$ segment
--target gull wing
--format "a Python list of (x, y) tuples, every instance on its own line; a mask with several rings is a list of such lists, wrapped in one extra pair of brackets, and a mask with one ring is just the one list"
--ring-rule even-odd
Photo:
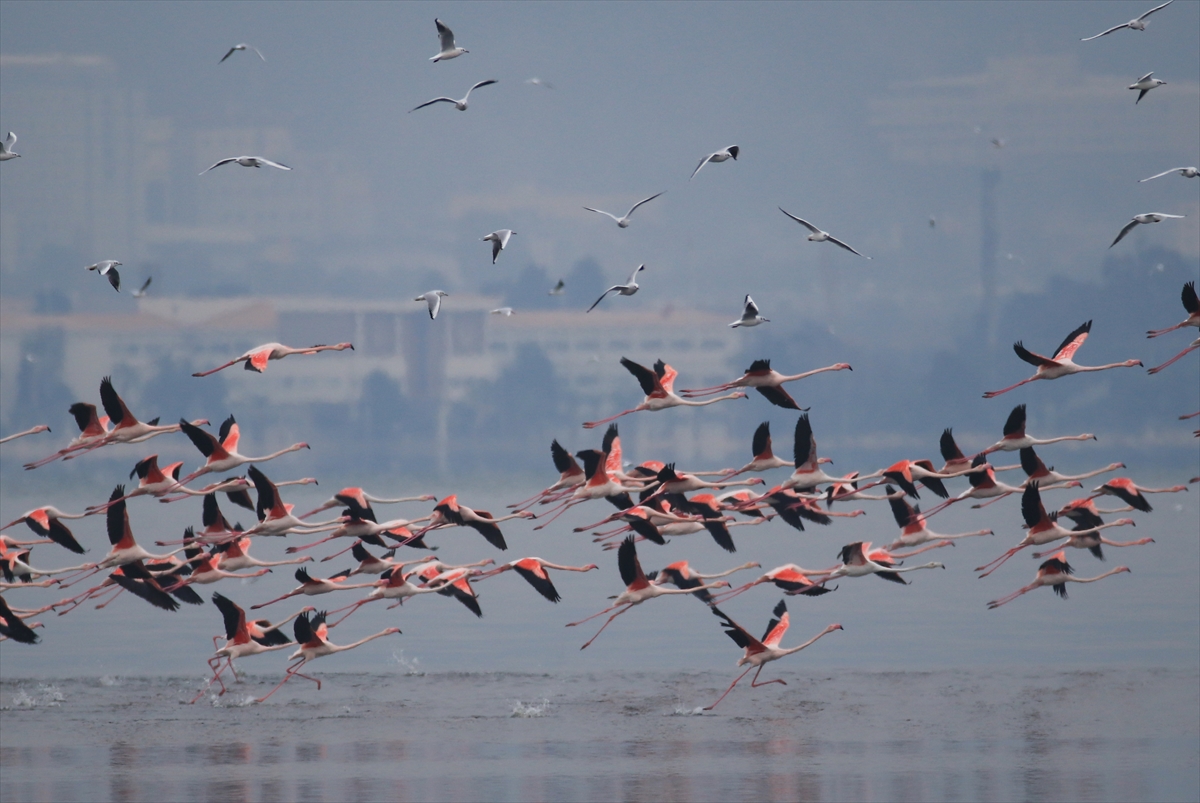
[(1178, 167), (1167, 170), (1155, 175), (1138, 181), (1142, 183), (1176, 172), (1181, 172), (1187, 169), (1186, 167)]
[(1157, 11), (1171, 4), (1175, 0), (1167, 0), (1167, 1), (1149, 10), (1137, 18), (1137, 21), (1142, 21)]
[(446, 52), (455, 48), (454, 36), (453, 31), (440, 20), (435, 18), (435, 23), (439, 37), (440, 45), (442, 52)]
[(259, 162), (267, 166), (289, 171), (293, 169), (282, 164), (261, 157), (257, 157)]
[(665, 193), (665, 191), (661, 192), (646, 198), (636, 203), (630, 208), (625, 217), (627, 218), (631, 216), (636, 209), (645, 204), (655, 199)]
[(611, 287), (607, 290), (588, 308), (587, 312), (591, 311), (609, 294), (613, 292), (621, 289), (621, 285)]
[(438, 97), (417, 106), (410, 110), (409, 113), (439, 102), (458, 103), (455, 99), (444, 97)]
[(237, 157), (230, 157), (218, 161), (204, 171), (197, 175), (202, 175), (215, 168), (236, 161)]
[(1090, 41), (1124, 28), (1129, 27), (1128, 23), (1123, 23), (1113, 27), (1099, 34), (1089, 37), (1081, 39), (1081, 41)]
[[(786, 216), (799, 223), (815, 234), (821, 233), (821, 230), (804, 220), (791, 214), (779, 207), (780, 211), (784, 213)], [(847, 247), (843, 243), (843, 247)]]
[(712, 159), (715, 154), (710, 154), (702, 159), (699, 164), (691, 175), (689, 181), (698, 173), (700, 169)]
[(829, 241), (863, 258), (871, 259), (871, 257), (867, 257), (856, 250), (847, 244), (830, 235), (828, 238)]

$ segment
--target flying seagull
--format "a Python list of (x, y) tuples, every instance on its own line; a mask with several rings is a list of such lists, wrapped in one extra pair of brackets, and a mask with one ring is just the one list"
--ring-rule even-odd
[(872, 258), (866, 257), (850, 246), (825, 232), (808, 222), (787, 212), (780, 207), (780, 211), (793, 220), (799, 223), (811, 231), (807, 238), (809, 241), (818, 242), (828, 241), (833, 243), (850, 252), (868, 259)]
[(1144, 96), (1151, 90), (1167, 83), (1163, 80), (1152, 78), (1154, 72), (1150, 72), (1145, 75), (1136, 82), (1130, 85), (1127, 89), (1140, 91), (1138, 97), (1135, 101), (1136, 106)]
[(1152, 14), (1171, 4), (1175, 0), (1166, 0), (1168, 1), (1151, 9), (1140, 16), (1127, 22), (1113, 27), (1099, 34), (1089, 37), (1081, 39), (1081, 41), (1090, 41), (1122, 29), (1127, 28), (1134, 30), (1144, 31), (1146, 27), (1146, 23), (1144, 20)]
[(17, 135), (10, 131), (5, 139), (0, 144), (0, 161), (6, 161), (20, 156), (20, 154), (13, 152), (12, 149), (15, 145), (17, 141)]
[(490, 311), (490, 314), (497, 315), (501, 315), (507, 317), (511, 316), (515, 313), (512, 307), (501, 307)]
[(241, 156), (226, 158), (218, 161), (198, 175), (202, 175), (217, 167), (227, 164), (234, 163), (244, 167), (250, 167), (259, 168), (266, 166), (288, 171), (293, 170), (290, 167), (261, 157), (253, 156)]
[(730, 328), (736, 328), (744, 326), (749, 327), (756, 326), (764, 322), (770, 321), (760, 315), (758, 307), (749, 294), (746, 294), (744, 301), (744, 308), (741, 319), (729, 324)]
[(435, 24), (438, 32), (441, 51), (429, 60), (432, 62), (451, 59), (470, 51), (455, 45), (453, 31), (440, 20), (435, 18)]
[(601, 301), (611, 293), (615, 292), (621, 295), (627, 296), (631, 296), (637, 293), (639, 286), (636, 281), (637, 274), (646, 268), (643, 264), (638, 266), (631, 275), (627, 283), (623, 285), (615, 285), (607, 289), (586, 312), (592, 311)]
[(152, 277), (148, 277), (140, 288), (132, 293), (134, 298), (142, 298), (146, 296), (148, 287), (149, 287), (152, 281)]
[(538, 77), (534, 77), (526, 79), (525, 83), (549, 89), (553, 89), (555, 88), (553, 84)]
[(427, 305), (431, 320), (436, 319), (437, 315), (440, 310), (442, 296), (448, 298), (449, 294), (441, 290), (432, 290), (417, 297), (413, 300), (419, 302), (424, 301)]
[(1179, 167), (1170, 169), (1145, 179), (1139, 180), (1140, 184), (1178, 171), (1184, 178), (1196, 178), (1200, 173), (1200, 169), (1193, 166), (1187, 167)]
[(497, 80), (490, 79), (476, 83), (470, 88), (462, 99), (455, 99), (447, 97), (438, 97), (412, 108), (409, 113), (433, 104), (440, 102), (445, 102), (453, 104), (458, 111), (465, 111), (468, 107), (468, 100), (472, 91), (481, 87), (497, 83)]
[(550, 290), (548, 291), (548, 295), (558, 296), (565, 294), (565, 280), (559, 279), (555, 286)]
[(644, 199), (634, 204), (624, 216), (619, 218), (605, 211), (584, 206), (584, 210), (591, 211), (605, 215), (613, 219), (621, 229), (630, 226), (630, 218), (634, 211), (642, 205), (660, 196), (666, 192), (664, 191)]
[(689, 182), (696, 175), (704, 165), (710, 162), (716, 163), (723, 162), (730, 159), (737, 160), (740, 150), (739, 146), (734, 145), (722, 150), (711, 154), (702, 159), (689, 179)]
[(1132, 219), (1120, 232), (1110, 246), (1110, 248), (1114, 246), (1119, 242), (1132, 230), (1139, 224), (1148, 224), (1161, 222), (1165, 219), (1181, 219), (1187, 216), (1162, 213), (1146, 213), (1135, 215)]
[(231, 47), (219, 63), (222, 63), (235, 53), (235, 52), (240, 51), (252, 50), (259, 56), (261, 60), (265, 62), (266, 60), (262, 53), (255, 47), (244, 43), (240, 43)]
[(507, 247), (510, 237), (517, 232), (505, 229), (501, 229), (493, 232), (481, 239), (492, 242), (492, 252), (493, 264), (495, 264), (499, 253)]
[(106, 277), (115, 290), (120, 291), (120, 277), (118, 272), (115, 267), (124, 264), (114, 260), (103, 260), (86, 267), (86, 270), (92, 270), (97, 271), (99, 275)]

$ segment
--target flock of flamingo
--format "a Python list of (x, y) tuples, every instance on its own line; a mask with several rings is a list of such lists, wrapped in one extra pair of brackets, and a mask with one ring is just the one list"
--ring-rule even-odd
[[(776, 372), (767, 358), (754, 361), (740, 377), (714, 387), (675, 390), (676, 370), (661, 360), (648, 367), (623, 357), (621, 362), (645, 393), (642, 402), (610, 417), (582, 424), (588, 430), (607, 426), (600, 442), (573, 453), (554, 440), (549, 448), (558, 479), (502, 516), (468, 507), (455, 494), (379, 497), (357, 487), (344, 488), (312, 511), (296, 516), (280, 488), (317, 482), (312, 478), (274, 482), (260, 466), (309, 445), (301, 442), (262, 456), (239, 453), (240, 428), (232, 414), (212, 434), (207, 419), (166, 424), (138, 420), (107, 376), (100, 384), (100, 406), (79, 401), (68, 409), (80, 433), (61, 449), (24, 467), (30, 469), (83, 457), (100, 449), (181, 432), (195, 446), (204, 462), (185, 475), (182, 461), (160, 467), (156, 453), (137, 461), (128, 477), (136, 486), (117, 484), (107, 500), (73, 514), (45, 504), (4, 524), (3, 531), (24, 523), (36, 537), (24, 540), (0, 532), (0, 586), (12, 596), (36, 588), (67, 589), (96, 577), (96, 584), (40, 607), (18, 607), (0, 596), (0, 639), (38, 644), (39, 614), (64, 615), (89, 602), (102, 610), (126, 591), (164, 612), (206, 603), (195, 587), (266, 574), (273, 567), (295, 564), (296, 587), (283, 595), (248, 606), (255, 611), (292, 598), (360, 591), (354, 602), (317, 611), (311, 604), (275, 620), (249, 618), (244, 607), (218, 591), (210, 595), (224, 625), (224, 641), (214, 635), (209, 678), (192, 703), (216, 686), (225, 694), (225, 670), (237, 677), (234, 661), (267, 652), (291, 651), (282, 679), (260, 702), (297, 676), (321, 684), (307, 669), (314, 660), (401, 632), (394, 625), (353, 642), (334, 644), (329, 634), (365, 605), (386, 599), (391, 610), (412, 597), (433, 594), (455, 599), (476, 616), (483, 616), (474, 585), (513, 570), (550, 604), (561, 599), (551, 573), (599, 570), (597, 563), (574, 567), (529, 556), (497, 565), (492, 557), (465, 564), (445, 564), (426, 546), (427, 533), (457, 527), (473, 528), (495, 551), (509, 549), (501, 522), (536, 518), (538, 531), (579, 505), (607, 501), (615, 510), (573, 532), (589, 532), (601, 551), (614, 550), (623, 588), (604, 609), (567, 627), (608, 616), (581, 648), (588, 647), (619, 617), (655, 596), (692, 595), (708, 606), (727, 636), (744, 652), (737, 664), (746, 668), (708, 709), (716, 707), (753, 669), (752, 687), (785, 683), (780, 679), (758, 682), (765, 664), (801, 650), (842, 627), (834, 622), (796, 647), (781, 647), (790, 623), (786, 601), (779, 600), (760, 639), (718, 607), (760, 585), (772, 585), (787, 597), (818, 597), (836, 590), (830, 581), (871, 575), (906, 586), (905, 573), (946, 567), (938, 561), (909, 565), (909, 557), (994, 533), (990, 529), (944, 535), (928, 529), (932, 516), (965, 500), (980, 509), (1010, 496), (1018, 496), (1025, 533), (1018, 543), (974, 570), (985, 578), (1028, 547), (1048, 547), (1032, 582), (986, 604), (992, 610), (1045, 585), (1065, 599), (1068, 583), (1092, 583), (1130, 570), (1123, 565), (1089, 578), (1077, 577), (1067, 558), (1068, 549), (1083, 549), (1103, 561), (1105, 547), (1127, 549), (1153, 540), (1112, 541), (1104, 531), (1135, 524), (1130, 517), (1106, 522), (1102, 517), (1124, 512), (1151, 513), (1147, 494), (1187, 491), (1187, 486), (1146, 488), (1126, 477), (1111, 477), (1085, 496), (1048, 510), (1042, 495), (1052, 489), (1082, 488), (1082, 480), (1125, 468), (1119, 463), (1072, 476), (1047, 467), (1037, 450), (1057, 442), (1094, 440), (1091, 434), (1036, 438), (1026, 433), (1026, 404), (1012, 407), (997, 442), (973, 453), (963, 452), (948, 428), (940, 437), (941, 468), (928, 459), (903, 459), (870, 473), (828, 474), (823, 467), (833, 462), (818, 451), (812, 420), (784, 386), (821, 373), (852, 370), (845, 362), (791, 375)], [(671, 463), (648, 459), (633, 466), (623, 459), (617, 419), (627, 415), (745, 398), (751, 388), (773, 406), (796, 412), (791, 459), (776, 457), (767, 421), (751, 435), (751, 461), (741, 467), (687, 473)], [(863, 510), (833, 510), (836, 503), (886, 501), (900, 531), (886, 547), (859, 540), (841, 547), (837, 564), (819, 569), (782, 564), (736, 587), (725, 577), (762, 566), (753, 561), (719, 572), (701, 573), (681, 559), (655, 571), (644, 571), (638, 547), (705, 532), (729, 554), (737, 551), (733, 530), (779, 521), (798, 531), (865, 514)], [(170, 551), (150, 553), (135, 541), (129, 508), (138, 497), (172, 503), (199, 497), (201, 518), (178, 542), (156, 542)], [(1092, 329), (1090, 320), (1072, 331), (1049, 357), (1014, 344), (1015, 355), (1036, 368), (1033, 376), (983, 396), (992, 399), (1031, 382), (1142, 364), (1138, 359), (1090, 367), (1073, 361)], [(103, 516), (111, 549), (98, 561), (53, 568), (33, 563), (31, 548), (49, 543), (80, 555), (88, 551), (65, 522)], [(353, 349), (350, 343), (295, 348), (271, 342), (194, 377), (204, 377), (235, 365), (262, 374), (271, 359)], [(318, 536), (312, 543), (286, 547), (288, 557), (267, 561), (251, 556), (251, 547), (265, 537)], [(1193, 281), (1182, 288), (1185, 321), (1146, 333), (1151, 339), (1200, 323), (1200, 301)], [(355, 567), (321, 578), (305, 567), (329, 543), (349, 544), (319, 558), (322, 563), (351, 552)], [(433, 509), (418, 518), (384, 518), (376, 506), (434, 501)], [(436, 21), (442, 48), (434, 62), (466, 54), (441, 20)], [(217, 495), (256, 514), (252, 527), (229, 523)], [(705, 158), (699, 166), (738, 158), (736, 145)], [(997, 452), (1018, 452), (1019, 462), (1001, 467), (988, 461)], [(1148, 373), (1156, 374), (1199, 347), (1199, 339)], [(814, 233), (807, 239), (850, 247), (796, 217)], [(943, 500), (924, 512), (915, 503), (925, 491)], [(771, 486), (759, 475), (782, 468), (792, 474)], [(196, 481), (244, 468), (246, 473), (196, 487)], [(0, 443), (50, 430), (44, 425), (3, 438)], [(1008, 485), (998, 475), (1019, 469), (1025, 479)], [(1103, 496), (1120, 502), (1110, 509), (1096, 505)], [(313, 520), (327, 509), (339, 511), (332, 519)], [(947, 485), (954, 480), (967, 485), (955, 495)], [(439, 99), (453, 104), (465, 111), (467, 100)], [(414, 550), (408, 560), (396, 555), (403, 548)], [(504, 245), (494, 236), (494, 259)], [(237, 44), (224, 58), (249, 47)]]

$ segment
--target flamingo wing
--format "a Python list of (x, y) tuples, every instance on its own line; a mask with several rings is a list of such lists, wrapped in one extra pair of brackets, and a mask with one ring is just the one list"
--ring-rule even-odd
[(641, 588), (649, 584), (637, 556), (635, 541), (633, 536), (628, 536), (621, 544), (618, 550), (618, 567), (621, 578), (628, 588), (636, 587)]
[(649, 369), (622, 356), (620, 362), (638, 381), (646, 396), (650, 396), (662, 390), (658, 375)]
[(209, 458), (219, 451), (223, 453), (217, 457), (222, 458), (228, 456), (222, 448), (220, 442), (213, 435), (181, 418), (179, 422), (181, 430), (205, 457)]
[(102, 379), (100, 387), (100, 392), (102, 404), (106, 413), (114, 425), (124, 424), (129, 426), (137, 423), (137, 419), (131, 413), (113, 386), (111, 378), (107, 376)]
[(775, 647), (780, 643), (788, 628), (790, 623), (785, 601), (781, 600), (773, 610), (773, 618), (769, 622), (761, 642), (766, 646)]
[(556, 469), (563, 475), (572, 475), (581, 474), (582, 470), (572, 455), (557, 442), (557, 440), (553, 440), (551, 446), (551, 452), (553, 461)]
[(758, 392), (772, 404), (785, 409), (802, 410), (788, 392), (780, 386), (764, 386), (755, 388)]
[(1032, 481), (1026, 488), (1022, 496), (1022, 515), (1027, 526), (1033, 528), (1048, 518), (1040, 497), (1039, 484)]
[(542, 566), (534, 561), (532, 562), (521, 561), (513, 565), (513, 569), (544, 597), (553, 603), (559, 602), (561, 597)]
[(952, 434), (952, 428), (945, 428), (940, 438), (939, 445), (941, 454), (944, 460), (948, 462), (965, 460), (965, 456), (957, 445)]
[(1022, 341), (1017, 341), (1013, 346), (1014, 351), (1020, 359), (1039, 368), (1044, 367), (1054, 367), (1060, 364), (1051, 359), (1030, 351), (1024, 347)]
[(798, 470), (810, 463), (815, 469), (816, 445), (808, 415), (804, 414), (799, 417), (796, 425), (794, 435), (794, 465)]
[(714, 606), (712, 610), (715, 615), (722, 620), (722, 625), (725, 629), (724, 631), (736, 645), (746, 650), (749, 655), (765, 651), (764, 645), (722, 611)]
[(755, 459), (768, 459), (773, 456), (769, 421), (764, 421), (756, 428), (752, 441), (752, 454)]
[(1200, 313), (1200, 297), (1198, 297), (1196, 289), (1196, 283), (1193, 281), (1185, 284), (1181, 293), (1181, 300), (1186, 311), (1191, 315), (1195, 315)]
[(1026, 419), (1026, 405), (1021, 404), (1014, 407), (1007, 418), (1003, 428), (1003, 434), (1005, 438), (1011, 438), (1018, 439), (1024, 437), (1025, 433)]
[(1092, 321), (1089, 320), (1072, 331), (1064, 340), (1056, 350), (1054, 354), (1054, 360), (1059, 361), (1072, 359), (1073, 355), (1083, 344), (1086, 340), (1090, 331)]

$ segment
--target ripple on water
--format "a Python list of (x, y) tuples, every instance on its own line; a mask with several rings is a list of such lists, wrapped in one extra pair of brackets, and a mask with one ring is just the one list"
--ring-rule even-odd
[(551, 704), (549, 700), (544, 698), (540, 703), (537, 702), (525, 703), (517, 699), (514, 703), (510, 716), (514, 718), (533, 718), (545, 716)]

